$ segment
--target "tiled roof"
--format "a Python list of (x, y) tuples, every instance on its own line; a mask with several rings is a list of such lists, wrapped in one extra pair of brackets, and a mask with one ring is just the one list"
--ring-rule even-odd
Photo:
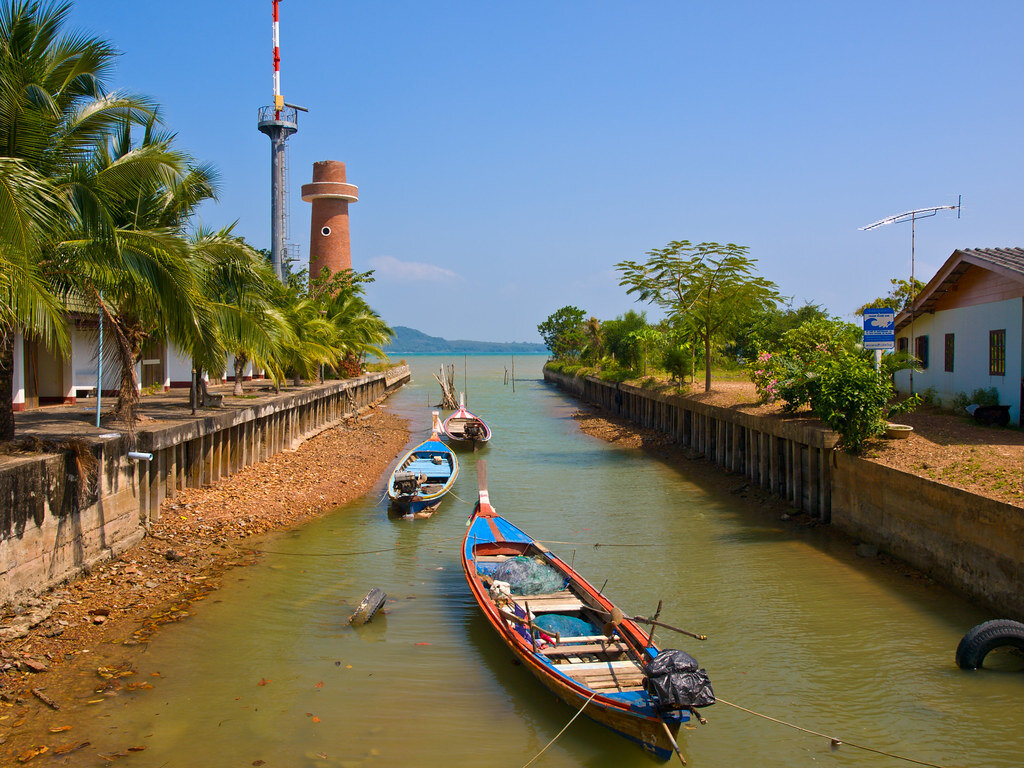
[(964, 254), (981, 260), (990, 262), (995, 265), (1018, 272), (1024, 275), (1024, 248), (984, 248), (982, 249), (960, 249)]
[[(914, 302), (913, 313), (914, 318), (933, 311), (937, 303), (972, 265), (987, 268), (1004, 276), (1006, 280), (1024, 282), (1024, 248), (980, 248), (976, 249), (959, 249), (953, 252), (936, 274), (924, 287)], [(896, 316), (896, 326), (897, 332), (911, 321), (910, 310), (904, 310)]]

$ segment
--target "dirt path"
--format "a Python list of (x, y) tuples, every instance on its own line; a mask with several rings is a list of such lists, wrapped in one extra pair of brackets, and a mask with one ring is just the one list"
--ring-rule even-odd
[[(103, 686), (120, 683), (121, 672), (102, 666), (100, 648), (143, 643), (163, 624), (185, 618), (192, 602), (217, 588), (217, 577), (229, 568), (254, 562), (252, 551), (245, 546), (245, 539), (265, 532), (287, 528), (361, 496), (369, 490), (409, 440), (408, 423), (381, 407), (344, 425), (328, 430), (302, 444), (298, 449), (244, 469), (213, 487), (186, 489), (162, 504), (160, 521), (140, 544), (85, 576), (48, 593), (0, 621), (0, 671), (0, 765), (14, 765), (76, 744), (66, 733), (49, 734), (34, 722), (48, 699), (59, 706), (66, 690), (81, 687), (83, 678)], [(146, 686), (145, 682), (133, 681), (124, 686)]]

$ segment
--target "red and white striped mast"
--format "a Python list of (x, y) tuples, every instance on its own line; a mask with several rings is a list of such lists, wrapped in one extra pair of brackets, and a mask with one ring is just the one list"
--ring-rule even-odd
[(273, 89), (275, 113), (275, 119), (280, 119), (280, 113), (284, 107), (283, 97), (281, 93), (280, 82), (280, 54), (279, 31), (279, 0), (272, 0), (273, 6), (272, 12), (273, 62)]
[(273, 104), (259, 109), (258, 129), (271, 139), (271, 255), (273, 268), (279, 279), (284, 280), (284, 260), (287, 231), (287, 214), (286, 143), (287, 138), (297, 131), (297, 111), (308, 111), (303, 107), (285, 103), (280, 88), (279, 0), (272, 0), (273, 64)]

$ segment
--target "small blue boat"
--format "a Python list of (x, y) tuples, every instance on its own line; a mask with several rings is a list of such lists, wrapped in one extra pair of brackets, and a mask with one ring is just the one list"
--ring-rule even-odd
[(433, 412), (432, 436), (404, 456), (391, 475), (388, 486), (388, 494), (393, 506), (403, 515), (422, 518), (431, 516), (436, 510), (442, 498), (451, 488), (459, 472), (458, 460), (452, 449), (440, 440), (441, 425), (438, 412)]

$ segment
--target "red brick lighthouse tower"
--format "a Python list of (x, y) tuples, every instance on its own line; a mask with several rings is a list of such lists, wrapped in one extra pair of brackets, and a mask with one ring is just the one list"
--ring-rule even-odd
[(302, 185), (301, 194), (303, 201), (312, 202), (310, 244), (309, 248), (310, 264), (310, 278), (318, 277), (325, 266), (332, 274), (351, 267), (351, 253), (348, 212), (349, 203), (358, 201), (358, 188), (346, 182), (346, 170), (343, 162), (327, 160), (314, 163), (312, 183)]

